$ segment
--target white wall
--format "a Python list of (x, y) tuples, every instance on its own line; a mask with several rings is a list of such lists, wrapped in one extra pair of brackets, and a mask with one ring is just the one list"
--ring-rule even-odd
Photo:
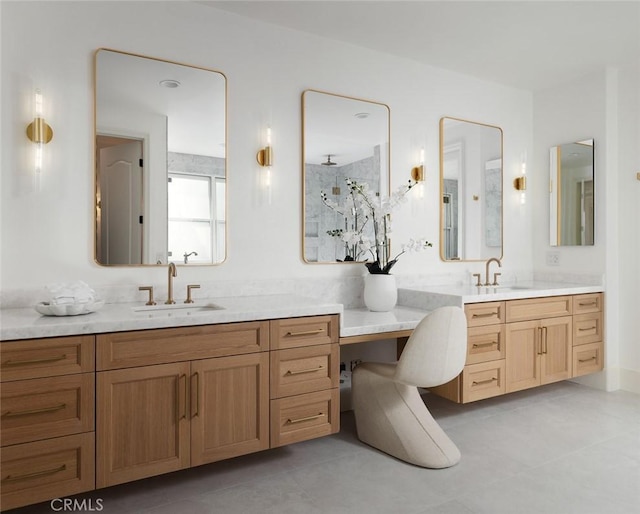
[[(548, 153), (550, 147), (569, 142), (593, 138), (595, 142), (595, 245), (588, 247), (549, 247), (548, 182), (542, 180), (531, 185), (536, 213), (533, 234), (534, 269), (537, 277), (554, 274), (572, 277), (582, 273), (606, 276), (605, 327), (605, 373), (584, 378), (586, 382), (611, 389), (620, 388), (640, 392), (640, 319), (638, 307), (640, 294), (640, 183), (636, 179), (640, 154), (640, 62), (610, 69), (578, 81), (534, 94), (534, 167), (548, 173)], [(559, 252), (560, 266), (547, 266), (546, 257), (549, 251)]]
[[(489, 83), (353, 46), (264, 24), (189, 2), (2, 2), (2, 217), (1, 284), (4, 295), (27, 288), (41, 288), (49, 282), (82, 279), (95, 286), (116, 285), (164, 284), (166, 273), (158, 268), (103, 268), (93, 262), (93, 52), (105, 47), (221, 70), (228, 78), (228, 259), (222, 266), (180, 269), (178, 281), (281, 281), (285, 278), (328, 279), (359, 277), (365, 272), (362, 265), (309, 265), (301, 258), (301, 93), (310, 88), (387, 103), (391, 111), (391, 159), (393, 188), (406, 181), (423, 145), (426, 151), (427, 184), (423, 203), (405, 206), (395, 219), (394, 243), (413, 237), (426, 236), (437, 245), (422, 254), (404, 256), (394, 270), (397, 275), (421, 274), (446, 275), (481, 271), (482, 263), (442, 263), (438, 256), (438, 120), (447, 115), (500, 126), (504, 131), (505, 239), (504, 272), (532, 268), (531, 207), (519, 205), (517, 194), (509, 186), (518, 173), (521, 154), (531, 146), (532, 106), (529, 92)], [(46, 118), (54, 130), (54, 139), (46, 148), (47, 158), (41, 190), (35, 192), (30, 184), (32, 147), (23, 133), (32, 116), (30, 104), (33, 88), (40, 87), (46, 96)], [(257, 185), (259, 169), (254, 160), (267, 123), (273, 127), (274, 162), (272, 202), (268, 205)]]

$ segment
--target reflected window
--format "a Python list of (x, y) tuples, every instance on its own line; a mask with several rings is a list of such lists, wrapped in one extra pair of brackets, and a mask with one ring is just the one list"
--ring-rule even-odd
[(224, 179), (207, 176), (182, 174), (173, 172), (169, 174), (168, 193), (168, 238), (169, 260), (178, 263), (207, 263), (212, 261), (212, 257), (220, 252), (224, 253), (225, 228)]

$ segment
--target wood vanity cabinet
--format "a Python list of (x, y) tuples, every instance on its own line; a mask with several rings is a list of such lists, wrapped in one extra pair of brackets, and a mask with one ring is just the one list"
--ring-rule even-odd
[(54, 498), (92, 490), (95, 486), (95, 445), (94, 428), (95, 412), (94, 336), (63, 337), (2, 342), (0, 346), (1, 374), (2, 387), (1, 396), (2, 414), (0, 420), (2, 446), (0, 450), (1, 472), (1, 509), (6, 510)]
[(505, 301), (471, 304), (464, 306), (468, 329), (466, 365), (460, 375), (448, 383), (431, 389), (434, 393), (459, 403), (465, 403), (500, 395), (505, 393)]
[(573, 295), (469, 304), (465, 305), (468, 328), (467, 355), (466, 364), (461, 374), (449, 383), (430, 389), (434, 393), (459, 403), (466, 403), (599, 371), (603, 366), (603, 340), (602, 311), (603, 293), (591, 293), (582, 295)]
[(339, 431), (339, 319), (337, 315), (271, 320), (271, 447), (276, 447), (331, 434)]
[(578, 295), (573, 297), (574, 324), (573, 341), (573, 372), (571, 376), (575, 377), (603, 370), (604, 359), (603, 324), (603, 293), (598, 293)]
[(545, 298), (507, 301), (506, 348), (506, 391), (511, 392), (570, 378), (572, 369), (572, 346), (573, 324), (571, 297), (553, 297)]
[(97, 487), (104, 487), (258, 451), (269, 447), (269, 321), (126, 332), (98, 335), (97, 346)]

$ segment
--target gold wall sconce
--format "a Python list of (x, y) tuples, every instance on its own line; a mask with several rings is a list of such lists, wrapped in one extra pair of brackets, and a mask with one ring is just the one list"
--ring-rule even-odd
[(34, 163), (37, 174), (42, 170), (43, 156), (43, 151), (44, 145), (50, 142), (53, 136), (53, 130), (45, 121), (43, 115), (43, 96), (40, 90), (36, 88), (34, 96), (34, 120), (26, 127), (26, 134), (29, 139), (36, 144), (35, 156)]
[(514, 179), (514, 188), (519, 191), (525, 191), (526, 189), (526, 176), (522, 176)]
[(419, 165), (412, 168), (411, 171), (411, 177), (414, 181), (418, 182), (422, 182), (425, 180), (424, 173), (424, 149), (420, 149), (420, 154)]
[(520, 192), (520, 203), (524, 205), (526, 202), (526, 193), (525, 195), (526, 187), (526, 169), (527, 165), (526, 160), (526, 150), (523, 154), (521, 164), (521, 176), (514, 179), (513, 184), (515, 189)]
[(424, 158), (424, 147), (420, 151), (419, 162), (418, 166), (413, 167), (410, 174), (412, 179), (417, 183), (418, 197), (423, 199), (424, 195), (424, 183), (425, 179)]
[(267, 126), (266, 139), (266, 146), (258, 151), (256, 158), (259, 165), (263, 167), (271, 167), (272, 163), (271, 128)]

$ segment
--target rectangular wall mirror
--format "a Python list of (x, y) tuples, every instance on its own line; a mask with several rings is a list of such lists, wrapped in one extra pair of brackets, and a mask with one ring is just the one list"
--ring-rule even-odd
[(95, 260), (102, 265), (151, 265), (172, 262), (179, 264), (218, 264), (226, 257), (226, 77), (217, 71), (100, 48), (95, 55)]
[(500, 127), (455, 118), (445, 117), (440, 120), (440, 258), (445, 261), (463, 261), (486, 260), (493, 257), (501, 258), (503, 252), (502, 229), (503, 224), (502, 197), (503, 193), (502, 146), (503, 135)]
[(550, 246), (585, 246), (594, 244), (594, 198), (595, 194), (594, 179), (594, 140), (590, 139), (556, 146), (550, 149)]
[(385, 104), (307, 89), (302, 95), (303, 212), (303, 259), (310, 263), (327, 263), (365, 261), (372, 256), (357, 245), (344, 241), (342, 236), (346, 233), (374, 229), (363, 224), (367, 221), (353, 206), (346, 183), (347, 178), (368, 186), (369, 190), (380, 195), (388, 195), (390, 184), (390, 158), (389, 154), (390, 138), (390, 110)]

